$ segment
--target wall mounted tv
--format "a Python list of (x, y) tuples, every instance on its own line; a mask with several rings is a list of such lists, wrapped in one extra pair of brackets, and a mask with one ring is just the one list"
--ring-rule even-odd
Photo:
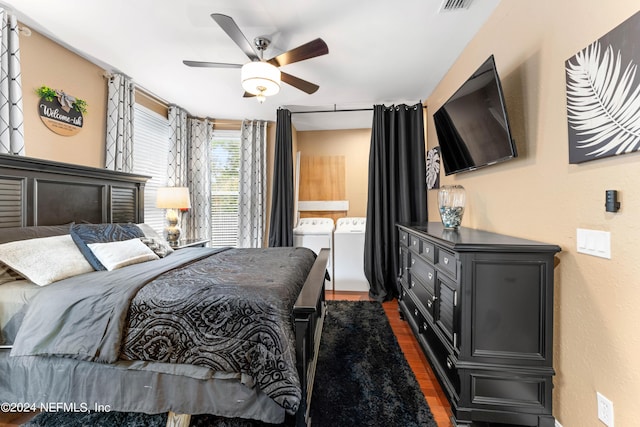
[(501, 84), (495, 65), (494, 58), (492, 54), (433, 116), (443, 164), (446, 175), (472, 170), (517, 157), (517, 151), (511, 135)]

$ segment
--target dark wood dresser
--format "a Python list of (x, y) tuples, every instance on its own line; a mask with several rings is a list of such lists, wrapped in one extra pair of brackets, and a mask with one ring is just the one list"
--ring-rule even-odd
[(400, 268), (398, 275), (401, 314), (407, 320), (439, 379), (451, 404), (454, 423), (459, 426), (492, 423), (553, 427), (555, 423), (552, 413), (553, 343), (553, 284), (554, 254), (560, 251), (559, 246), (461, 227), (456, 231), (444, 229), (441, 223), (398, 224)]

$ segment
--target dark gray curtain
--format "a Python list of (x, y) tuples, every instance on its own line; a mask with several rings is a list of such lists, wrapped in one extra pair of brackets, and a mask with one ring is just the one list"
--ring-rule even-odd
[(364, 264), (365, 273), (370, 285), (370, 297), (379, 301), (390, 300), (398, 296), (396, 277), (398, 272), (397, 233), (395, 226), (397, 222), (427, 222), (425, 147), (422, 103), (412, 106), (403, 105), (388, 107), (377, 104), (374, 108), (369, 165), (368, 193)]
[(291, 112), (286, 109), (278, 109), (277, 114), (275, 151), (271, 209), (268, 244), (269, 247), (293, 246), (293, 217), (294, 213), (293, 176), (292, 137)]

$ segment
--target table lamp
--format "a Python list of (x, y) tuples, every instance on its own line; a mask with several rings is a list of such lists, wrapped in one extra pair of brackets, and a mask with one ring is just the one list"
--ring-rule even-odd
[(171, 244), (176, 244), (180, 237), (181, 231), (178, 225), (178, 210), (191, 208), (190, 197), (189, 192), (187, 187), (162, 187), (157, 190), (156, 207), (167, 209), (166, 216), (168, 225), (165, 229), (167, 241)]

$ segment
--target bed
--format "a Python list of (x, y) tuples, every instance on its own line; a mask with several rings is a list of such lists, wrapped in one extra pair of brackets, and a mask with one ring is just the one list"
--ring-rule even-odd
[[(302, 426), (308, 425), (316, 359), (324, 315), (324, 281), (329, 251), (316, 255), (303, 248), (240, 249), (228, 248), (189, 248), (171, 253), (144, 224), (143, 211), (144, 185), (147, 177), (21, 157), (0, 155), (0, 244), (15, 251), (13, 278), (6, 278), (0, 284), (0, 371), (10, 373), (0, 378), (0, 402), (34, 405), (35, 410), (54, 404), (70, 410), (109, 410), (152, 413), (169, 412), (168, 425), (188, 425), (190, 414), (209, 414)], [(98, 254), (108, 270), (88, 269), (76, 255), (88, 231), (93, 237), (131, 232), (132, 236), (90, 243), (90, 253)], [(135, 249), (148, 258), (125, 266), (113, 264), (110, 257), (131, 250)], [(27, 256), (35, 256), (44, 269), (15, 277)], [(77, 269), (73, 274), (66, 274), (71, 264)], [(64, 257), (64, 263), (55, 260), (55, 256)]]

